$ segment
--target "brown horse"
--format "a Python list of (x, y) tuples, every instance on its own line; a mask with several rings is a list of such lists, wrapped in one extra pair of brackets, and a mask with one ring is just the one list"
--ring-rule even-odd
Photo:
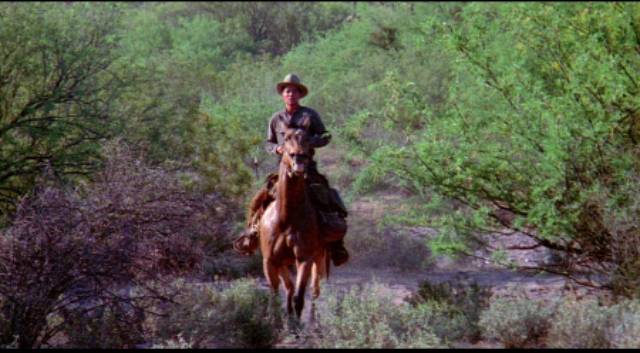
[[(260, 247), (263, 258), (263, 267), (266, 278), (274, 293), (278, 293), (280, 278), (284, 282), (287, 292), (287, 312), (292, 313), (292, 301), (295, 301), (296, 317), (300, 318), (304, 304), (305, 291), (311, 276), (313, 284), (313, 299), (318, 298), (320, 291), (319, 280), (326, 275), (327, 257), (326, 245), (321, 238), (321, 232), (317, 216), (308, 194), (305, 178), (306, 170), (311, 159), (308, 135), (303, 129), (286, 129), (284, 139), (284, 150), (280, 164), (275, 201), (269, 204), (262, 217), (259, 226)], [(295, 294), (288, 267), (295, 264), (296, 270)]]

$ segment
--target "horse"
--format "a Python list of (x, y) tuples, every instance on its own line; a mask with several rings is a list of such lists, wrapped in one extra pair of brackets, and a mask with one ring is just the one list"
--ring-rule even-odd
[[(328, 251), (322, 238), (320, 225), (306, 186), (306, 172), (311, 159), (309, 137), (304, 129), (290, 128), (285, 131), (282, 157), (280, 163), (275, 199), (266, 209), (258, 226), (260, 249), (263, 259), (263, 268), (266, 279), (274, 294), (278, 295), (280, 279), (284, 282), (287, 293), (287, 313), (292, 314), (294, 304), (297, 318), (300, 319), (304, 303), (305, 292), (311, 275), (313, 287), (312, 296), (314, 300), (318, 298), (320, 291), (319, 280), (325, 276), (328, 265)], [(290, 277), (289, 268), (292, 264), (296, 266), (295, 289)]]

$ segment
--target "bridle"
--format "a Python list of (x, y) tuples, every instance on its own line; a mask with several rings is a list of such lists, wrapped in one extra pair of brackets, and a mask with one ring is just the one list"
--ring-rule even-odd
[[(285, 138), (284, 149), (282, 158), (286, 158), (286, 168), (287, 176), (291, 178), (297, 173), (292, 169), (292, 164), (294, 165), (298, 163), (304, 166), (303, 176), (306, 180), (307, 177), (309, 161), (310, 161), (310, 154), (308, 151), (308, 146), (304, 146), (305, 143), (304, 138), (305, 136), (300, 133), (306, 134), (305, 130), (299, 130), (294, 133), (289, 135)], [(298, 145), (303, 145), (305, 148), (300, 147), (299, 149), (305, 151), (300, 153), (292, 153), (288, 151), (287, 147), (294, 139)]]

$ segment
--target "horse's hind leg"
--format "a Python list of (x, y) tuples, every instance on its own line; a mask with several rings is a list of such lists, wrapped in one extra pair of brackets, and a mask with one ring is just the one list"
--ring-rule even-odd
[(287, 266), (282, 266), (280, 269), (280, 276), (284, 283), (286, 289), (287, 295), (287, 313), (292, 315), (293, 309), (293, 303), (294, 285), (290, 277), (290, 273)]

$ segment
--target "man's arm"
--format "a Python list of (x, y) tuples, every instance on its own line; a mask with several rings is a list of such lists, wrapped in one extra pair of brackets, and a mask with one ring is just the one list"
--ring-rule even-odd
[(331, 139), (331, 135), (326, 129), (320, 118), (319, 114), (316, 111), (311, 120), (311, 125), (309, 131), (310, 139), (310, 143), (313, 148), (317, 148), (325, 146), (329, 143)]
[(266, 151), (269, 153), (274, 154), (278, 154), (277, 152), (278, 142), (277, 137), (277, 133), (275, 127), (275, 116), (272, 116), (272, 117), (268, 126), (267, 136), (267, 140), (265, 146)]

